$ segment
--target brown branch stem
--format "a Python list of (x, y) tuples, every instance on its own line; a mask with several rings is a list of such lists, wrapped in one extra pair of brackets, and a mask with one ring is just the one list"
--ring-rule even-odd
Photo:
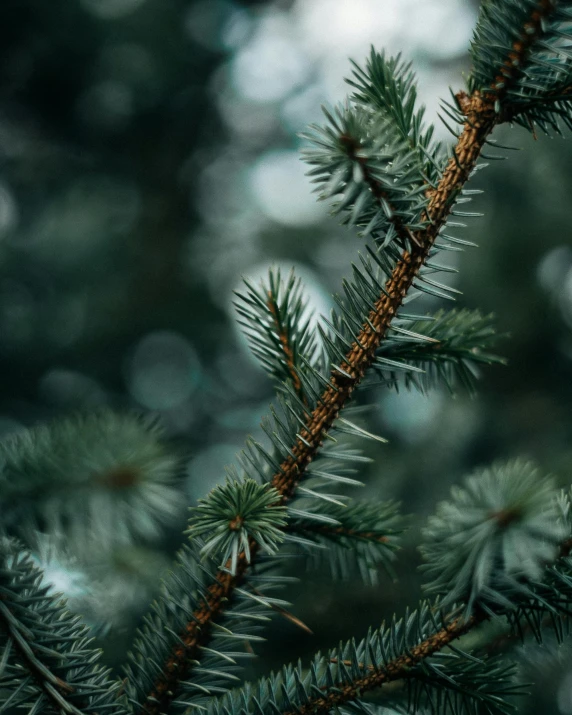
[(410, 648), (407, 652), (384, 665), (379, 671), (374, 668), (361, 678), (338, 685), (332, 692), (324, 692), (323, 696), (313, 698), (293, 711), (281, 715), (316, 715), (329, 712), (338, 706), (360, 697), (362, 693), (376, 689), (385, 684), (406, 678), (410, 675), (411, 669), (432, 655), (440, 651), (465, 634), (484, 620), (485, 616), (474, 615), (466, 619), (459, 617), (420, 643)]
[[(478, 610), (467, 619), (460, 615), (449, 624), (416, 645), (408, 649), (406, 653), (383, 665), (381, 670), (374, 664), (367, 666), (368, 674), (359, 679), (339, 685), (331, 692), (324, 692), (324, 696), (317, 696), (292, 712), (286, 712), (281, 715), (317, 715), (331, 711), (332, 709), (358, 697), (364, 692), (378, 688), (387, 683), (407, 678), (410, 674), (411, 669), (428, 657), (437, 653), (490, 618), (489, 614), (482, 610)], [(572, 537), (561, 543), (557, 559), (568, 557), (572, 550)], [(503, 634), (492, 644), (504, 646), (510, 643), (508, 634)], [(343, 661), (344, 665), (353, 666), (352, 661)], [(336, 664), (337, 658), (330, 661)], [(364, 669), (364, 663), (359, 665)]]
[(284, 358), (285, 365), (292, 381), (292, 384), (296, 392), (305, 404), (306, 402), (303, 393), (301, 380), (295, 362), (294, 355), (294, 351), (291, 344), (291, 337), (282, 322), (280, 315), (279, 307), (271, 291), (268, 291), (267, 298), (267, 307), (274, 321), (274, 325), (280, 344)]

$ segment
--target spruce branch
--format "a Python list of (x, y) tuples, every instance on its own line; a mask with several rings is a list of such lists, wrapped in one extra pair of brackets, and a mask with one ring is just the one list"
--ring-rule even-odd
[(502, 115), (502, 121), (515, 121), (533, 132), (535, 123), (545, 131), (549, 129), (559, 133), (559, 119), (570, 128), (572, 124), (571, 106), (572, 71), (571, 30), (572, 10), (567, 0), (489, 0), (483, 5), (475, 33), (471, 51), (474, 67), (469, 83), (470, 90), (479, 89), (494, 99), (496, 112)]
[(404, 141), (417, 155), (420, 164), (423, 168), (426, 182), (432, 185), (438, 181), (442, 167), (442, 148), (440, 143), (434, 143), (434, 126), (424, 124), (425, 107), (418, 107), (415, 76), (411, 68), (411, 63), (404, 62), (400, 55), (387, 59), (384, 52), (378, 53), (372, 48), (364, 70), (352, 60), (354, 69), (352, 78), (345, 81), (356, 90), (350, 98), (360, 106), (373, 107), (390, 118), (395, 129)]
[(105, 669), (97, 664), (101, 653), (91, 648), (88, 628), (82, 624), (80, 619), (68, 612), (60, 596), (51, 596), (48, 587), (42, 585), (42, 572), (34, 566), (31, 557), (17, 541), (2, 537), (0, 541), (0, 647), (2, 654), (0, 661), (0, 709), (14, 708), (31, 713), (57, 713), (61, 715), (83, 715), (103, 713), (122, 715), (125, 711), (118, 701), (117, 694), (118, 683), (113, 683)]
[(312, 329), (312, 316), (308, 312), (308, 301), (304, 294), (301, 279), (296, 277), (293, 269), (286, 280), (282, 279), (279, 269), (269, 269), (267, 282), (261, 282), (260, 286), (254, 286), (245, 279), (246, 293), (238, 292), (235, 307), (240, 317), (239, 322), (243, 329), (253, 353), (274, 380), (279, 390), (283, 389), (284, 383), (291, 384), (296, 394), (305, 404), (309, 397), (305, 394), (303, 376), (307, 370), (306, 365), (314, 363), (318, 350), (314, 333)]
[[(309, 465), (319, 455), (324, 433), (328, 433), (374, 359), (376, 352), (403, 300), (413, 285), (420, 269), (429, 256), (434, 243), (450, 212), (456, 196), (468, 179), (478, 159), (479, 154), (495, 122), (495, 114), (477, 93), (471, 104), (470, 117), (458, 142), (457, 151), (458, 160), (450, 160), (436, 189), (430, 191), (427, 212), (429, 220), (427, 228), (418, 233), (411, 251), (406, 250), (392, 272), (382, 294), (375, 303), (341, 364), (332, 371), (328, 385), (317, 401), (316, 407), (311, 411), (307, 410), (305, 422), (289, 451), (289, 455), (279, 466), (269, 483), (280, 494), (280, 504), (287, 504), (292, 498)], [(201, 649), (207, 646), (212, 636), (213, 623), (231, 606), (235, 590), (242, 582), (249, 565), (245, 553), (241, 552), (237, 557), (234, 575), (225, 569), (218, 571), (193, 609), (183, 632), (176, 637), (167, 662), (159, 665), (154, 680), (143, 701), (137, 700), (141, 710), (149, 715), (157, 715), (167, 710), (169, 703), (176, 699), (181, 681), (188, 681), (194, 662), (201, 660)], [(250, 562), (254, 562), (257, 550), (256, 542), (250, 544)]]
[[(414, 386), (423, 391), (442, 381), (452, 393), (457, 377), (472, 395), (474, 391), (475, 372), (479, 365), (507, 364), (503, 358), (493, 353), (492, 349), (499, 337), (494, 325), (494, 315), (483, 316), (479, 312), (464, 309), (447, 311), (441, 310), (431, 316), (423, 316), (418, 320), (402, 321), (406, 328), (402, 328), (398, 321), (391, 326), (392, 332), (380, 347), (374, 367), (382, 378), (382, 384), (399, 386), (399, 374), (403, 374), (406, 387)], [(409, 365), (416, 369), (410, 371)]]
[(391, 563), (400, 545), (400, 537), (405, 529), (404, 519), (399, 515), (398, 505), (392, 502), (364, 501), (352, 500), (346, 506), (333, 503), (324, 503), (320, 513), (335, 519), (336, 523), (318, 522), (295, 518), (291, 519), (285, 529), (285, 536), (296, 543), (296, 537), (302, 537), (301, 546), (308, 555), (313, 568), (323, 561), (329, 566), (334, 577), (348, 578), (357, 568), (365, 581), (375, 583), (378, 571), (377, 567), (380, 563), (392, 576)]
[(417, 154), (394, 125), (393, 119), (361, 106), (351, 107), (347, 105), (331, 112), (323, 108), (330, 125), (323, 127), (314, 125), (302, 137), (312, 142), (313, 147), (304, 151), (304, 158), (313, 168), (308, 172), (317, 185), (321, 200), (332, 199), (334, 213), (341, 215), (343, 223), (359, 226), (362, 237), (370, 235), (386, 247), (394, 241), (404, 246), (416, 241), (412, 228), (421, 226), (421, 214), (425, 205), (425, 180)]
[[(506, 698), (522, 693), (522, 687), (514, 684), (511, 677), (514, 670), (492, 657), (477, 658), (455, 643), (492, 618), (506, 620), (516, 632), (529, 625), (540, 641), (547, 614), (551, 617), (558, 637), (562, 634), (558, 619), (572, 615), (572, 546), (569, 499), (556, 491), (548, 480), (538, 482), (537, 473), (528, 463), (518, 461), (471, 477), (465, 490), (453, 490), (453, 502), (439, 508), (436, 523), (431, 524), (429, 551), (436, 582), (449, 581), (441, 590), (448, 598), (433, 604), (423, 603), (416, 612), (368, 634), (360, 643), (348, 642), (324, 656), (317, 655), (308, 669), (288, 666), (281, 673), (226, 695), (211, 705), (211, 715), (242, 715), (248, 712), (290, 715), (325, 713), (352, 702), (359, 704), (365, 693), (396, 682), (404, 682), (409, 695), (407, 712), (416, 712), (426, 687), (432, 690), (426, 701), (432, 713), (478, 712), (479, 705), (487, 712), (508, 713), (515, 708)], [(474, 581), (479, 584), (485, 571), (487, 584), (502, 584), (502, 597), (490, 597), (491, 589), (481, 588), (481, 598), (477, 601), (467, 589), (460, 592), (447, 576), (447, 552), (454, 552), (453, 559), (465, 558)], [(488, 553), (488, 566), (484, 569), (469, 554), (492, 540), (499, 544)], [(468, 609), (449, 603), (456, 596), (474, 607)], [(434, 531), (446, 534), (444, 539), (438, 538), (436, 553)], [(489, 527), (492, 523), (495, 532), (491, 538)], [(464, 571), (457, 563), (457, 573)], [(473, 525), (468, 532), (465, 523)]]
[(481, 660), (450, 646), (479, 623), (479, 618), (475, 616), (468, 620), (442, 615), (425, 602), (413, 613), (407, 612), (402, 620), (394, 619), (389, 625), (368, 633), (360, 643), (350, 641), (324, 655), (317, 654), (306, 670), (299, 666), (287, 666), (279, 673), (252, 685), (247, 684), (239, 691), (232, 691), (209, 705), (209, 715), (267, 715), (271, 713), (283, 715), (321, 715), (352, 704), (359, 705), (364, 694), (392, 684), (404, 684), (408, 712), (413, 713), (425, 708), (436, 715), (474, 713), (481, 707), (488, 713), (510, 713), (515, 707), (506, 698), (522, 694), (522, 688), (514, 683), (514, 668), (495, 659)]
[(174, 487), (178, 459), (161, 439), (161, 432), (153, 421), (130, 414), (116, 414), (106, 409), (89, 415), (66, 418), (18, 432), (0, 443), (0, 486), (2, 493), (0, 517), (9, 534), (25, 539), (35, 529), (39, 528), (55, 535), (63, 535), (75, 548), (90, 549), (94, 543), (110, 551), (115, 545), (130, 543), (134, 537), (153, 537), (160, 533), (162, 525), (180, 512), (178, 492)]
[[(277, 449), (278, 458), (251, 441), (245, 454), (245, 465), (256, 470), (265, 481), (269, 466), (274, 471), (268, 482), (280, 495), (279, 505), (289, 505), (312, 462), (323, 453), (322, 443), (376, 358), (377, 353), (406, 297), (414, 286), (442, 297), (447, 291), (422, 271), (436, 251), (458, 241), (449, 236), (443, 237), (446, 243), (438, 243), (438, 239), (465, 185), (476, 168), (480, 154), (495, 126), (506, 118), (496, 110), (495, 98), (485, 91), (471, 87), (470, 94), (458, 93), (456, 103), (462, 128), (450, 158), (443, 169), (439, 166), (438, 181), (424, 185), (425, 198), (418, 225), (407, 223), (412, 233), (402, 246), (399, 240), (387, 242), (386, 228), (380, 251), (371, 254), (382, 272), (357, 273), (355, 284), (344, 284), (348, 304), (340, 303), (346, 332), (338, 319), (334, 319), (335, 338), (321, 331), (335, 361), (328, 376), (313, 370), (308, 404), (299, 403), (300, 410), (290, 410), (299, 426), (294, 440)], [(164, 712), (177, 697), (182, 681), (186, 682), (213, 635), (217, 619), (231, 608), (247, 574), (249, 564), (244, 551), (237, 555), (235, 574), (227, 568), (219, 570), (204, 588), (192, 608), (186, 608), (188, 618), (183, 630), (172, 640), (167, 661), (159, 662), (146, 695), (135, 698), (141, 711), (154, 715)], [(458, 620), (438, 631), (394, 662), (393, 671), (401, 677), (409, 666), (444, 647), (457, 638), (477, 621), (473, 615), (470, 620)], [(351, 698), (356, 691), (352, 685), (317, 701), (316, 711), (328, 709)], [(342, 171), (332, 176), (335, 195), (348, 180), (347, 167), (343, 166)], [(361, 200), (369, 206), (375, 197), (368, 182), (362, 182), (368, 189)], [(346, 162), (348, 157), (342, 131), (336, 140)], [(254, 540), (250, 545), (250, 563), (255, 563), (258, 550)], [(381, 684), (389, 676), (384, 675), (375, 680), (360, 681), (359, 687), (375, 682)], [(360, 197), (353, 189), (346, 197), (347, 206)], [(326, 150), (336, 134), (331, 129), (325, 134)], [(535, 6), (523, 20), (519, 32), (525, 30)], [(393, 207), (381, 206), (385, 216), (393, 211)], [(275, 445), (280, 445), (284, 442), (277, 431)], [(541, 22), (537, 35), (541, 35), (545, 24)], [(403, 173), (408, 176), (408, 165), (405, 161)], [(378, 278), (385, 273), (388, 279)]]

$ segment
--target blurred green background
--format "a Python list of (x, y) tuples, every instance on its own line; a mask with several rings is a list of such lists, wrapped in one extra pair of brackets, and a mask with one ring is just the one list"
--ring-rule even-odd
[[(105, 406), (157, 414), (173, 447), (184, 457), (179, 485), (190, 505), (220, 481), (248, 431), (255, 432), (272, 396), (271, 385), (251, 357), (234, 324), (231, 298), (243, 275), (256, 279), (271, 265), (296, 266), (318, 314), (328, 312), (360, 242), (328, 215), (327, 207), (316, 202), (299, 157), (299, 132), (320, 118), (320, 104), (343, 100), (350, 56), (360, 63), (373, 45), (412, 59), (429, 119), (437, 121), (438, 98), (447, 98), (449, 85), (459, 89), (469, 68), (467, 51), (479, 3), (466, 0), (299, 0), (295, 2), (238, 2), (211, 0), (3, 0), (0, 4), (0, 426), (1, 435), (72, 412)], [(462, 236), (481, 245), (459, 256), (456, 286), (463, 292), (459, 305), (496, 313), (500, 332), (511, 334), (498, 345), (510, 364), (485, 370), (478, 396), (377, 392), (364, 398), (374, 405), (369, 425), (391, 441), (372, 453), (376, 461), (364, 476), (370, 494), (399, 499), (418, 524), (466, 473), (499, 457), (530, 456), (564, 485), (572, 482), (572, 181), (570, 141), (532, 136), (517, 129), (498, 131), (498, 141), (521, 147), (476, 176), (471, 187), (486, 189), (472, 206), (486, 215), (472, 223)], [(419, 598), (415, 528), (399, 558), (397, 584), (382, 575), (378, 588), (330, 582), (327, 572), (312, 572), (303, 588), (292, 587), (295, 611), (313, 631), (313, 636), (277, 617), (263, 646), (263, 670), (355, 634)], [(99, 631), (109, 662), (117, 664), (175, 548), (186, 518), (182, 509), (160, 543), (116, 556), (126, 584), (99, 606), (114, 628)], [(552, 666), (539, 670), (537, 650), (526, 649), (543, 684), (526, 712), (572, 713), (572, 663), (566, 648), (541, 657)], [(81, 596), (82, 585), (51, 559), (52, 578), (73, 596)], [(418, 310), (441, 308), (437, 300), (424, 300)], [(441, 138), (451, 140), (440, 124)]]

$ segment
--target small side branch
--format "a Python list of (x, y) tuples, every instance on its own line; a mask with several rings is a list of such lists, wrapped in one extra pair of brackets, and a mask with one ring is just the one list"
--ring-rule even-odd
[(98, 652), (89, 648), (88, 628), (66, 609), (60, 596), (51, 596), (46, 586), (41, 584), (41, 572), (34, 565), (29, 555), (18, 542), (3, 537), (0, 541), (0, 630), (1, 666), (0, 711), (27, 706), (30, 712), (51, 712), (72, 715), (86, 715), (104, 712), (114, 715), (126, 715), (116, 696), (117, 684), (110, 680), (106, 671), (97, 664)]
[(294, 711), (285, 712), (280, 715), (319, 715), (327, 713), (338, 707), (358, 698), (364, 693), (378, 688), (388, 683), (410, 677), (410, 670), (426, 659), (442, 650), (474, 628), (484, 617), (474, 616), (466, 620), (460, 617), (456, 619), (417, 645), (409, 649), (408, 652), (389, 662), (378, 670), (368, 668), (368, 674), (358, 679), (342, 683), (330, 692), (310, 699)]
[(282, 319), (280, 307), (272, 290), (269, 290), (267, 294), (267, 307), (273, 319), (275, 332), (278, 338), (283, 355), (283, 361), (292, 381), (293, 387), (300, 398), (306, 405), (306, 399), (302, 387), (302, 383), (298, 371), (295, 358), (295, 350), (292, 344), (292, 337), (288, 328), (284, 323)]

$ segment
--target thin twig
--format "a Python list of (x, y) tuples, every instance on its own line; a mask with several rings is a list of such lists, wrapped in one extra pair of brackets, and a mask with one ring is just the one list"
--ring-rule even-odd
[(380, 670), (373, 669), (361, 678), (338, 685), (330, 691), (310, 699), (294, 711), (282, 713), (282, 715), (318, 715), (329, 712), (335, 708), (359, 697), (362, 693), (376, 689), (387, 683), (396, 681), (410, 676), (411, 669), (429, 657), (440, 651), (465, 634), (485, 619), (485, 615), (474, 615), (467, 619), (459, 617), (420, 643), (408, 649), (407, 652), (384, 665)]
[(284, 363), (292, 381), (292, 384), (298, 396), (306, 405), (306, 399), (303, 393), (301, 381), (295, 361), (295, 353), (291, 343), (291, 336), (282, 321), (280, 314), (280, 310), (272, 291), (268, 291), (267, 298), (267, 306), (274, 322), (274, 327), (278, 337), (284, 358)]

